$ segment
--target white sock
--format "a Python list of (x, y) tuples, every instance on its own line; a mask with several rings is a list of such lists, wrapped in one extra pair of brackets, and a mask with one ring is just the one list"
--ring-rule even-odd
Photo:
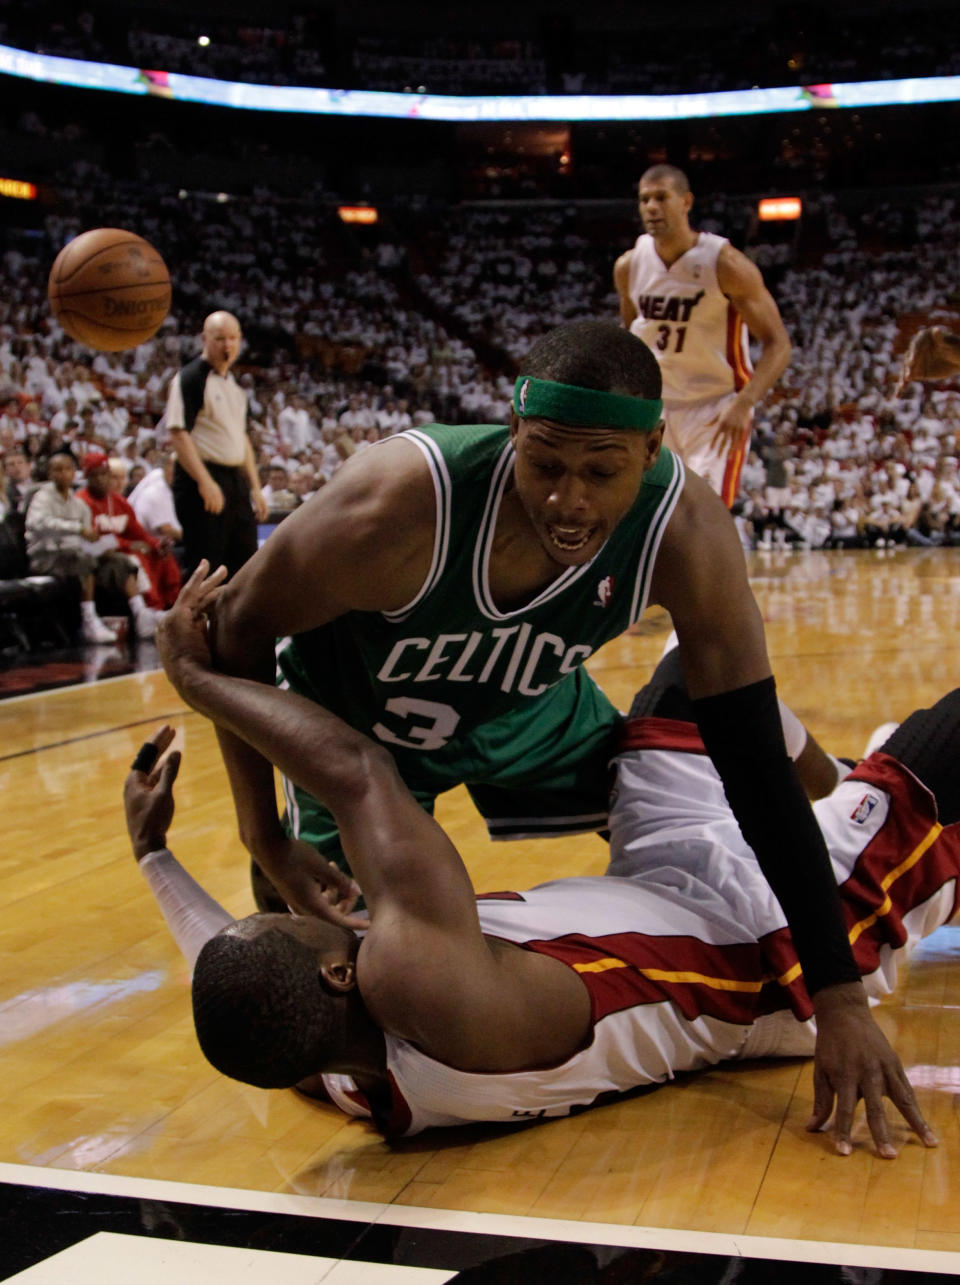
[(147, 610), (142, 594), (138, 593), (129, 598), (129, 606), (134, 617), (139, 616), (143, 611)]
[(96, 611), (94, 600), (81, 600), (81, 608), (82, 618), (84, 622), (91, 622), (99, 618)]

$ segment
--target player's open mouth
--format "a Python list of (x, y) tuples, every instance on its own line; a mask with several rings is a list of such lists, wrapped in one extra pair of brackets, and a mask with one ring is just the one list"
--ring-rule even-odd
[(547, 530), (552, 544), (564, 553), (575, 553), (585, 548), (593, 536), (594, 528), (565, 528), (552, 525), (548, 525)]

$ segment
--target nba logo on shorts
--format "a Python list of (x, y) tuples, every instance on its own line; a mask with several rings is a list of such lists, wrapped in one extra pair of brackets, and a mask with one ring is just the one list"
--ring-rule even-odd
[(877, 805), (879, 799), (867, 793), (859, 802), (854, 810), (851, 814), (851, 819), (858, 824), (863, 824)]

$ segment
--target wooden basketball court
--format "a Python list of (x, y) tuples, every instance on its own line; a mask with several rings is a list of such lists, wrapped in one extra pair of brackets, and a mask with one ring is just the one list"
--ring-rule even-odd
[[(489, 1128), (436, 1132), (391, 1148), (364, 1125), (287, 1092), (267, 1092), (229, 1082), (205, 1064), (193, 1039), (186, 970), (129, 852), (120, 799), (123, 778), (140, 742), (162, 720), (173, 722), (184, 753), (171, 846), (187, 867), (236, 916), (254, 908), (225, 778), (211, 727), (180, 703), (162, 673), (149, 673), (0, 702), (0, 770), (3, 844), (0, 853), (0, 1078), (7, 1107), (0, 1124), (0, 1162), (382, 1204), (705, 1232), (960, 1252), (960, 927), (945, 927), (925, 944), (881, 1017), (942, 1145), (932, 1152), (906, 1139), (895, 1163), (875, 1159), (861, 1123), (860, 1144), (849, 1159), (836, 1158), (829, 1141), (803, 1131), (813, 1096), (809, 1062), (761, 1063), (712, 1070), (570, 1119), (518, 1129)], [(751, 572), (781, 693), (829, 749), (856, 757), (876, 723), (902, 717), (960, 683), (960, 549), (751, 555)], [(478, 889), (520, 887), (561, 874), (601, 873), (606, 849), (597, 837), (491, 845), (463, 790), (442, 799), (438, 814), (464, 855)], [(634, 635), (613, 642), (590, 664), (595, 677), (622, 708), (659, 658), (668, 622), (654, 612)]]

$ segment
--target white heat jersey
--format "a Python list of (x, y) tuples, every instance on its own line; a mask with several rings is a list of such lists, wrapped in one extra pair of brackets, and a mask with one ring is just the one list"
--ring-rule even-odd
[(628, 290), (637, 315), (629, 329), (652, 349), (662, 369), (664, 403), (669, 408), (694, 404), (738, 391), (752, 376), (747, 328), (731, 302), (720, 289), (717, 277), (717, 258), (728, 240), (712, 233), (698, 232), (696, 244), (668, 268), (659, 257), (652, 235), (644, 234), (637, 238), (629, 263)]
[[(477, 1074), (446, 1067), (403, 1040), (385, 1036), (392, 1104), (375, 1121), (390, 1136), (410, 1135), (429, 1127), (480, 1121), (517, 1122), (568, 1114), (609, 1094), (665, 1081), (675, 1073), (742, 1057), (810, 1055), (815, 1041), (810, 1005), (784, 916), (725, 802), (722, 786), (693, 725), (646, 717), (628, 724), (611, 817), (611, 866), (606, 876), (553, 881), (522, 893), (500, 893), (477, 898), (482, 931), (561, 960), (579, 973), (590, 993), (594, 1034), (588, 1046), (560, 1065), (523, 1072)], [(954, 914), (960, 861), (960, 826), (940, 827), (931, 794), (897, 761), (878, 753), (815, 807), (841, 887), (853, 950), (870, 995), (888, 994), (895, 984), (896, 963), (904, 948)], [(333, 1101), (349, 1114), (370, 1116), (368, 1105), (347, 1076), (323, 1077)]]

